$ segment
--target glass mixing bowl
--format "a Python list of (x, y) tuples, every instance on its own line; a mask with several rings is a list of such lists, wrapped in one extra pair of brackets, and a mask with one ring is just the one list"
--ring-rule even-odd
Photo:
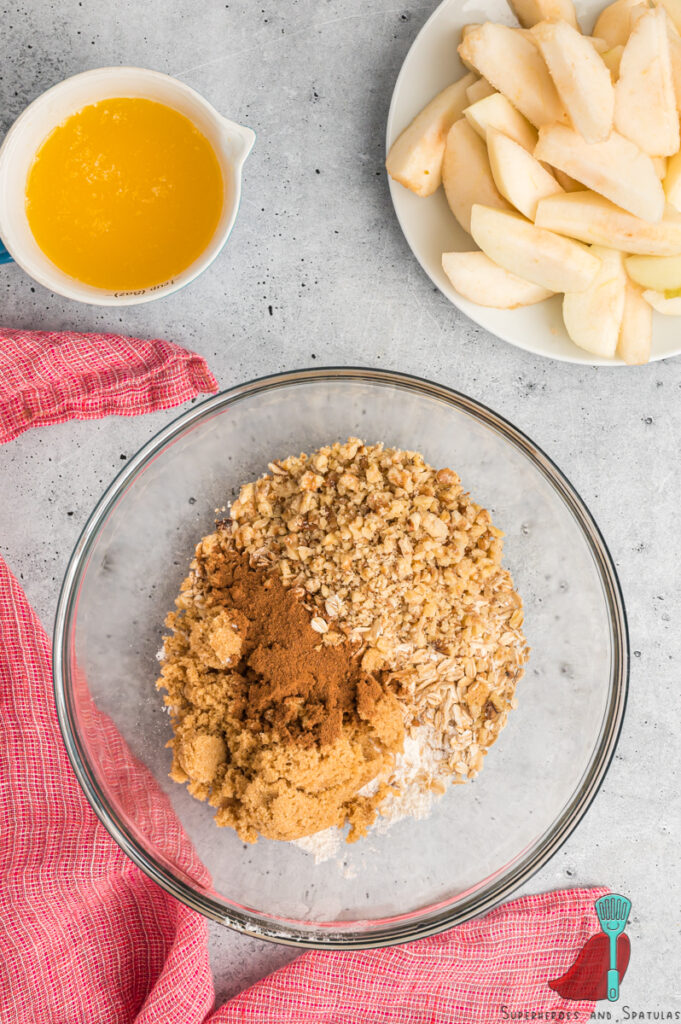
[[(209, 917), (252, 935), (302, 946), (361, 948), (401, 942), (431, 934), (485, 911), (508, 896), (550, 858), (576, 826), (602, 782), (616, 744), (625, 705), (628, 671), (626, 618), (617, 577), (606, 546), (586, 507), (550, 459), (519, 431), (487, 408), (445, 387), (400, 374), (362, 369), (321, 369), (276, 375), (231, 389), (187, 411), (144, 446), (107, 489), (90, 518), (70, 560), (56, 613), (54, 672), (57, 709), (69, 757), (90, 804), (114, 839), (138, 866), (175, 897)], [(155, 686), (164, 619), (185, 576), (196, 542), (213, 528), (215, 513), (235, 497), (241, 483), (263, 474), (269, 461), (353, 436), (420, 451), (432, 465), (454, 467), (477, 502), (491, 510), (495, 524), (505, 531), (505, 561), (524, 600), (526, 634), (533, 653), (518, 692), (518, 705), (475, 782), (450, 788), (427, 820), (404, 819), (386, 832), (343, 847), (342, 857), (316, 865), (310, 855), (291, 844), (265, 840), (248, 847), (232, 830), (215, 827), (212, 809), (169, 780), (171, 725)], [(149, 814), (146, 785), (131, 786), (109, 718), (165, 796), (162, 813)]]

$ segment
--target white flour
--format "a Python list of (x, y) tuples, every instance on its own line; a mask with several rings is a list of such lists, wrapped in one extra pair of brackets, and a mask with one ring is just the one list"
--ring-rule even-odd
[[(422, 726), (415, 729), (405, 739), (403, 752), (397, 755), (393, 772), (386, 782), (397, 785), (399, 791), (388, 795), (381, 805), (379, 818), (369, 831), (382, 836), (398, 821), (408, 817), (420, 820), (428, 817), (439, 794), (432, 787), (432, 781), (437, 779), (441, 752), (433, 745), (434, 733), (428, 726)], [(333, 827), (293, 842), (296, 846), (313, 856), (316, 864), (335, 858), (344, 843), (344, 834), (340, 829)], [(360, 791), (361, 795), (371, 795), (383, 780), (375, 779)], [(346, 866), (341, 858), (339, 864), (345, 877), (354, 877), (356, 868)]]
[(292, 841), (295, 846), (314, 856), (315, 863), (320, 863), (332, 859), (337, 853), (343, 839), (343, 834), (339, 828), (331, 827), (307, 837)]
[(380, 815), (372, 828), (377, 834), (385, 834), (394, 823), (407, 817), (421, 820), (428, 817), (432, 810), (432, 806), (438, 795), (431, 787), (433, 779), (437, 776), (439, 759), (437, 751), (431, 742), (432, 732), (428, 727), (422, 726), (413, 731), (412, 735), (405, 738), (403, 754), (397, 755), (395, 769), (390, 781), (396, 783), (399, 788), (398, 793), (390, 793), (381, 805)]

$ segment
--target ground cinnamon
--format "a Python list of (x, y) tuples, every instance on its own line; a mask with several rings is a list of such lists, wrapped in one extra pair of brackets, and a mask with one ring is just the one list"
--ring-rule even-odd
[(292, 592), (286, 589), (277, 577), (251, 565), (241, 554), (231, 551), (197, 560), (197, 568), (204, 581), (206, 608), (226, 609), (239, 615), (242, 644), (236, 672), (243, 675), (244, 726), (254, 731), (270, 727), (275, 729), (283, 741), (306, 745), (318, 742), (327, 746), (340, 735), (345, 717), (358, 717), (371, 722), (384, 691), (374, 678), (361, 670), (356, 654), (347, 642), (335, 647), (323, 647), (320, 635), (311, 627), (309, 614)]

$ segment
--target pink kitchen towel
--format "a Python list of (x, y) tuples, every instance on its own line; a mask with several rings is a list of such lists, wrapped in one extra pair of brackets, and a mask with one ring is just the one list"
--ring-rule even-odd
[(196, 354), (164, 340), (145, 340), (109, 334), (81, 334), (70, 332), (39, 332), (0, 328), (0, 443), (10, 441), (30, 427), (63, 422), (69, 419), (96, 419), (111, 415), (130, 416), (175, 406), (200, 394), (217, 392), (217, 384), (205, 361)]
[[(214, 994), (208, 958), (206, 921), (162, 891), (126, 858), (91, 811), (69, 765), (59, 729), (53, 699), (49, 640), (14, 576), (0, 558), (0, 1022), (11, 1024), (280, 1024), (488, 1024), (515, 1019), (586, 1021), (595, 1003), (565, 1001), (547, 983), (567, 971), (587, 939), (599, 930), (593, 902), (605, 889), (582, 889), (525, 897), (444, 934), (399, 947), (365, 952), (309, 952), (212, 1013)], [(0, 332), (0, 425), (7, 440), (32, 422), (53, 422), (73, 416), (128, 414), (169, 406), (201, 390), (214, 390), (215, 382), (201, 359), (164, 342), (144, 342), (101, 335), (32, 335), (25, 332)], [(100, 717), (109, 753), (117, 762), (117, 776), (152, 831), (162, 826), (182, 863), (189, 864), (194, 875), (203, 871), (168, 802), (107, 719)], [(105, 352), (111, 353), (112, 367), (105, 366)], [(36, 366), (26, 357), (33, 350)]]

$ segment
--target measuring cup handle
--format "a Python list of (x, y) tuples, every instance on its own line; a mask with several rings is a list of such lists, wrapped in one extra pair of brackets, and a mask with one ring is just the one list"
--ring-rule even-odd
[(13, 258), (8, 251), (2, 242), (0, 240), (0, 264), (5, 264), (9, 263), (14, 262)]

